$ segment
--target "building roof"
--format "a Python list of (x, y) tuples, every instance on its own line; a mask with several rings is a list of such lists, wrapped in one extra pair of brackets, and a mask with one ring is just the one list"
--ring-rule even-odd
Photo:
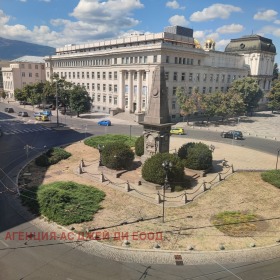
[(276, 48), (271, 39), (266, 38), (258, 35), (247, 35), (249, 36), (244, 36), (240, 38), (236, 39), (231, 39), (230, 43), (226, 46), (225, 51), (226, 52), (238, 52), (243, 53), (262, 52), (269, 52), (275, 54), (276, 54)]
[(20, 57), (11, 61), (12, 62), (23, 62), (38, 63), (45, 63), (44, 58), (45, 57), (35, 56), (24, 56)]

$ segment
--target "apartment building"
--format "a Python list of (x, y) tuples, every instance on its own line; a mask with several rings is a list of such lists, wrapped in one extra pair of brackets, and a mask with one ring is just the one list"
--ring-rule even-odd
[(8, 98), (14, 99), (14, 93), (15, 89), (21, 89), (25, 86), (29, 84), (33, 84), (39, 82), (45, 82), (46, 80), (45, 66), (45, 62), (43, 57), (31, 56), (24, 56), (11, 61), (8, 67), (2, 67), (3, 84), (3, 88)]
[[(202, 47), (193, 37), (193, 29), (177, 26), (165, 27), (164, 32), (153, 34), (133, 34), (127, 37), (79, 45), (72, 44), (56, 49), (56, 55), (45, 57), (46, 79), (50, 81), (54, 72), (77, 85), (84, 86), (92, 98), (92, 110), (103, 112), (118, 112), (123, 111), (130, 114), (141, 115), (145, 114), (149, 101), (150, 91), (153, 80), (153, 72), (156, 66), (164, 66), (168, 96), (169, 113), (172, 120), (177, 120), (180, 116), (180, 109), (176, 101), (176, 87), (184, 87), (187, 94), (191, 94), (196, 89), (205, 94), (217, 91), (226, 92), (232, 82), (236, 79), (248, 76), (254, 76), (260, 79), (260, 86), (265, 90), (269, 90), (272, 76), (274, 59), (276, 52), (275, 47), (270, 40), (259, 36), (253, 39), (248, 37), (231, 41), (224, 52), (215, 50), (215, 42), (209, 38)], [(270, 47), (265, 48), (259, 43), (266, 40), (270, 41)]]

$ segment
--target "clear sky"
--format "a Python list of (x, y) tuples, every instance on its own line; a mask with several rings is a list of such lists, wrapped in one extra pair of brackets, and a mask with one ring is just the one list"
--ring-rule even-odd
[[(162, 32), (165, 26), (176, 25), (185, 26), (193, 29), (195, 38), (199, 40), (202, 45), (207, 37), (216, 40), (216, 49), (223, 51), (231, 38), (238, 38), (244, 35), (257, 34), (272, 39), (280, 53), (280, 0), (222, 0), (218, 1), (208, 0), (79, 0), (0, 0), (0, 37), (56, 47), (61, 47), (67, 44), (76, 44), (106, 39), (115, 38), (136, 32), (145, 33), (155, 33)], [(280, 55), (275, 60), (280, 65)]]

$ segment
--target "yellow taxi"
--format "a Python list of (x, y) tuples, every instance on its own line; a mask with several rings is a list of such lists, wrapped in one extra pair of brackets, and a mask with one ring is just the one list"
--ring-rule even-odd
[(49, 121), (49, 120), (48, 116), (44, 115), (39, 115), (41, 116), (36, 116), (35, 119), (39, 121)]
[(184, 128), (178, 127), (172, 127), (170, 131), (170, 134), (182, 135), (185, 134)]

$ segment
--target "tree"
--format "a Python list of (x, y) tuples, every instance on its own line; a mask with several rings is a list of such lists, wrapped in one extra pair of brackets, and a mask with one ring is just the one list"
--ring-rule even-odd
[(176, 92), (177, 102), (181, 110), (181, 114), (185, 116), (187, 116), (187, 122), (189, 122), (189, 115), (193, 114), (194, 113), (203, 109), (203, 101), (202, 103), (203, 98), (202, 94), (199, 93), (197, 89), (196, 88), (192, 94), (187, 94), (185, 88), (183, 87), (177, 87)]
[(70, 106), (71, 110), (76, 112), (77, 113), (77, 117), (79, 117), (79, 114), (85, 112), (89, 111), (91, 107), (91, 98), (88, 93), (84, 88), (77, 85), (75, 85), (71, 90), (70, 96), (69, 101), (70, 99)]
[(0, 91), (0, 97), (4, 99), (8, 96), (7, 95), (5, 91)]
[(274, 80), (272, 88), (268, 96), (268, 101), (269, 99), (268, 106), (272, 111), (272, 114), (274, 110), (280, 110), (280, 80)]
[(239, 94), (242, 98), (245, 105), (245, 109), (247, 113), (251, 113), (252, 114), (253, 109), (257, 107), (260, 100), (263, 96), (263, 92), (259, 86), (258, 83), (257, 79), (249, 77), (244, 77), (246, 78), (236, 80), (233, 82), (228, 92), (229, 93), (235, 93)]
[(278, 79), (279, 71), (278, 65), (276, 62), (274, 65), (273, 71), (273, 75), (272, 79), (273, 81)]

